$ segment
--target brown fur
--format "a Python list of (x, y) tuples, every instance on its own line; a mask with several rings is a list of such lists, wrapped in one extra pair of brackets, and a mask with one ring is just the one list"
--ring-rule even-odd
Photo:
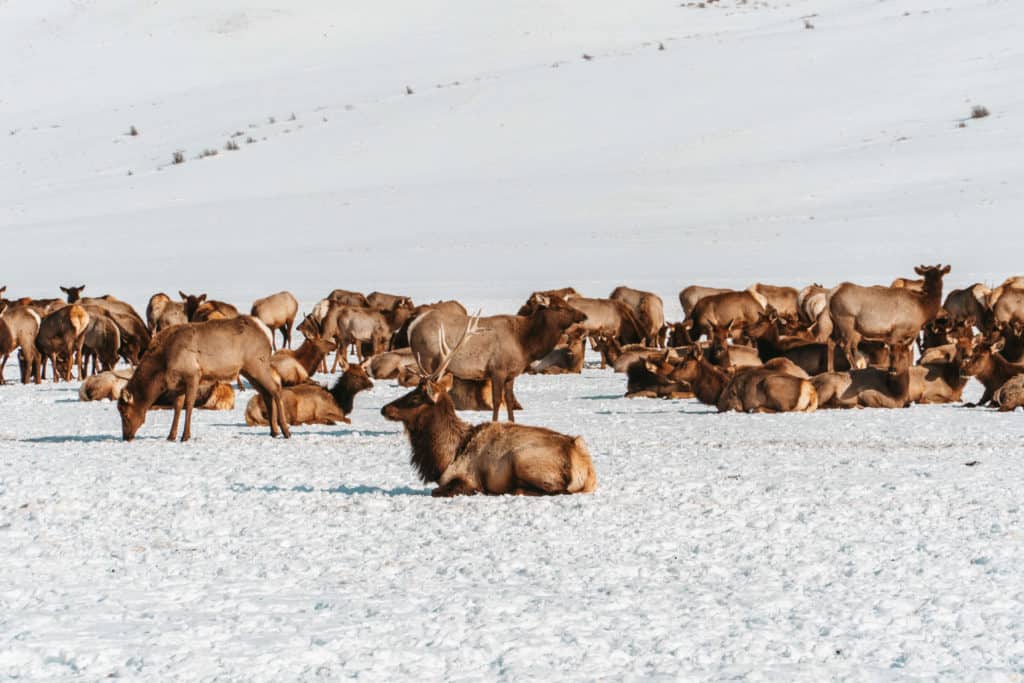
[(621, 301), (631, 309), (641, 328), (642, 338), (640, 342), (649, 346), (659, 347), (663, 346), (662, 330), (665, 326), (664, 305), (662, 299), (656, 294), (623, 286), (615, 287), (608, 299)]
[[(251, 309), (251, 315), (259, 319), (273, 331), (280, 331), (283, 338), (283, 348), (290, 348), (291, 342), (292, 327), (298, 311), (298, 303), (294, 295), (287, 291), (282, 291), (264, 298), (258, 299), (253, 302)], [(276, 333), (272, 339), (272, 348), (276, 351)]]
[(726, 293), (734, 291), (729, 289), (723, 288), (706, 287), (699, 285), (690, 285), (679, 292), (679, 299), (685, 318), (690, 318), (693, 311), (699, 301), (708, 296)]
[(487, 423), (473, 427), (459, 419), (449, 396), (450, 375), (437, 382), (425, 380), (412, 392), (384, 406), (381, 412), (385, 418), (403, 423), (412, 447), (412, 462), (424, 482), (436, 482), (440, 485), (432, 492), (435, 497), (482, 493), (495, 495), (510, 494), (550, 495), (594, 492), (596, 488), (596, 476), (590, 456), (581, 438), (567, 436), (544, 428), (523, 426), (512, 423)]
[[(962, 371), (965, 376), (974, 376), (984, 385), (983, 395), (976, 405), (984, 406), (992, 404), (995, 392), (1008, 381), (1017, 375), (1024, 374), (1024, 364), (1018, 364), (1009, 362), (998, 353), (1002, 347), (1002, 342), (992, 343), (984, 339), (976, 344), (971, 355), (964, 363)], [(967, 404), (972, 406), (976, 404)]]

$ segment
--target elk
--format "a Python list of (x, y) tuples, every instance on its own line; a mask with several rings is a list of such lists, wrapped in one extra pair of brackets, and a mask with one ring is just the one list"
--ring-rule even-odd
[(890, 367), (886, 369), (871, 367), (843, 372), (829, 372), (817, 375), (812, 380), (819, 397), (819, 405), (823, 408), (846, 408), (861, 407), (894, 408), (904, 407), (910, 403), (910, 371), (911, 349), (909, 344), (892, 348)]
[(567, 302), (572, 299), (578, 298), (582, 296), (574, 287), (563, 287), (558, 289), (543, 290), (532, 292), (523, 306), (517, 311), (517, 315), (527, 316), (530, 315), (539, 307), (548, 305), (552, 298), (556, 298)]
[[(569, 307), (581, 312), (586, 316), (583, 327), (587, 334), (593, 337), (600, 334), (614, 335), (621, 344), (641, 343), (643, 336), (643, 329), (630, 307), (621, 301), (608, 299), (600, 299), (575, 296), (568, 301), (556, 295), (545, 292), (535, 292), (519, 310), (518, 316), (529, 316), (545, 308), (558, 307), (562, 308)], [(602, 368), (605, 361), (602, 356)]]
[(709, 352), (712, 362), (725, 368), (734, 367), (738, 368), (757, 367), (763, 364), (756, 348), (747, 346), (731, 344), (727, 341), (735, 336), (734, 324), (731, 320), (727, 325), (713, 327)]
[(182, 442), (191, 439), (191, 414), (202, 382), (229, 381), (241, 374), (255, 387), (270, 407), (270, 436), (277, 436), (279, 429), (286, 439), (290, 434), (281, 403), (281, 387), (270, 364), (272, 333), (263, 323), (249, 316), (233, 318), (171, 327), (158, 334), (118, 400), (124, 441), (131, 441), (145, 420), (146, 414), (161, 394), (169, 394), (175, 398), (175, 411), (168, 440), (174, 440), (177, 434), (179, 419), (183, 406), (186, 412)]
[(799, 318), (810, 326), (809, 330), (814, 330), (814, 341), (822, 343), (826, 342), (832, 337), (833, 327), (828, 305), (829, 291), (819, 284), (813, 284), (801, 290), (798, 296), (798, 308)]
[(353, 306), (365, 308), (369, 307), (369, 303), (367, 299), (363, 294), (358, 292), (340, 289), (335, 289), (328, 295), (327, 300), (332, 304)]
[(306, 381), (313, 375), (329, 353), (338, 347), (333, 341), (316, 337), (307, 337), (299, 347), (294, 350), (284, 349), (276, 351), (271, 358), (271, 365), (280, 378), (283, 386), (297, 385)]
[(778, 286), (756, 283), (750, 287), (750, 291), (761, 295), (767, 302), (766, 306), (770, 305), (783, 317), (794, 320), (799, 318), (799, 292), (794, 288), (786, 286)]
[(1006, 288), (992, 306), (990, 317), (994, 325), (1024, 324), (1024, 289), (1018, 288)]
[(662, 352), (666, 357), (661, 365), (652, 358), (635, 358), (626, 369), (627, 381), (627, 388), (625, 396), (629, 398), (662, 398), (671, 399), (692, 398), (694, 393), (691, 387), (687, 382), (675, 381), (662, 372), (664, 365), (667, 360), (667, 352)]
[[(288, 424), (293, 425), (315, 424), (326, 425), (351, 422), (347, 416), (352, 413), (355, 397), (359, 392), (373, 388), (373, 383), (367, 375), (363, 366), (351, 364), (329, 390), (317, 383), (307, 383), (285, 388), (282, 392), (281, 397)], [(246, 423), (251, 426), (269, 424), (265, 403), (262, 397), (258, 395), (249, 400), (245, 415)]]
[(153, 295), (150, 299), (146, 309), (147, 324), (150, 333), (154, 334), (173, 325), (188, 323), (188, 318), (185, 312), (184, 304), (173, 300), (166, 294), (161, 292)]
[(766, 298), (754, 291), (746, 290), (744, 291), (732, 291), (705, 296), (695, 305), (688, 319), (690, 326), (689, 335), (696, 342), (704, 333), (710, 338), (715, 327), (726, 326), (735, 322), (737, 331), (741, 331), (743, 326), (755, 323), (764, 311), (767, 304)]
[(460, 340), (442, 357), (434, 373), (424, 376), (414, 390), (384, 406), (380, 413), (387, 419), (402, 423), (411, 445), (411, 462), (424, 483), (435, 482), (439, 485), (431, 494), (436, 497), (482, 493), (489, 494), (544, 495), (590, 493), (596, 489), (596, 475), (589, 452), (582, 438), (564, 435), (545, 428), (493, 422), (473, 426), (459, 419), (449, 393), (453, 380), (445, 372), (453, 357), (476, 331), (478, 319), (474, 318), (467, 323)]
[(987, 303), (991, 290), (980, 283), (976, 283), (966, 288), (953, 290), (948, 294), (942, 307), (953, 325), (961, 324), (969, 319), (976, 323), (982, 331), (991, 331), (993, 322), (992, 312)]
[(272, 340), (272, 348), (276, 351), (276, 331), (280, 331), (283, 338), (283, 348), (291, 348), (291, 332), (298, 309), (298, 303), (294, 295), (287, 291), (282, 291), (264, 298), (258, 299), (253, 302), (251, 309), (251, 315), (260, 320), (274, 332)]
[(90, 362), (92, 366), (91, 374), (96, 374), (102, 366), (102, 371), (112, 371), (117, 363), (121, 346), (121, 336), (117, 325), (103, 310), (92, 306), (83, 306), (89, 315), (89, 322), (83, 333), (82, 344), (82, 367), (88, 375)]
[(717, 409), (721, 412), (730, 410), (751, 413), (804, 412), (814, 412), (818, 407), (818, 394), (810, 379), (794, 376), (788, 372), (777, 370), (777, 364), (767, 364), (762, 367), (745, 368), (737, 372), (723, 390), (717, 403)]
[(451, 300), (417, 306), (397, 331), (392, 336), (390, 346), (391, 350), (397, 350), (409, 347), (408, 333), (408, 329), (416, 319), (431, 310), (439, 310), (444, 312), (449, 315), (456, 315), (466, 316), (467, 312), (464, 306), (457, 301)]
[(1024, 374), (1013, 376), (1008, 380), (995, 392), (993, 399), (998, 406), (1000, 412), (1007, 412), (1015, 410), (1017, 407), (1024, 406)]
[[(76, 303), (56, 310), (42, 319), (35, 340), (35, 344), (44, 364), (48, 359), (54, 369), (54, 380), (59, 382), (62, 374), (65, 381), (71, 381), (71, 367), (77, 357), (78, 363), (78, 378), (82, 378), (83, 372), (81, 356), (82, 337), (91, 319), (86, 309)], [(57, 371), (58, 366), (62, 367), (62, 372)]]
[(641, 342), (649, 346), (659, 347), (663, 345), (662, 330), (665, 325), (664, 307), (662, 299), (656, 294), (623, 286), (617, 286), (609, 296), (609, 299), (623, 302), (630, 308), (640, 326), (642, 337)]
[(236, 306), (220, 301), (207, 299), (207, 294), (189, 295), (179, 291), (184, 304), (184, 311), (189, 322), (205, 322), (209, 320), (224, 319), (230, 319), (240, 316)]
[(690, 285), (679, 292), (679, 300), (684, 313), (684, 318), (690, 318), (694, 309), (699, 301), (708, 296), (733, 292), (734, 290), (722, 288), (707, 287), (698, 285)]
[(832, 354), (833, 367), (841, 371), (850, 369), (849, 363), (841, 350), (828, 343), (821, 343), (794, 336), (785, 337), (780, 334), (778, 317), (773, 308), (769, 308), (756, 324), (745, 328), (746, 335), (754, 339), (758, 355), (764, 361), (782, 357), (790, 360), (810, 375), (816, 375), (830, 370), (829, 357)]
[(954, 358), (953, 360), (942, 362), (923, 363), (910, 368), (910, 380), (908, 400), (915, 403), (926, 404), (941, 404), (958, 402), (962, 400), (962, 392), (968, 379), (961, 374), (961, 358)]
[(551, 307), (538, 308), (530, 317), (502, 315), (479, 319), (481, 330), (467, 341), (467, 345), (449, 358), (444, 343), (446, 329), (457, 329), (465, 324), (465, 317), (438, 310), (430, 311), (419, 317), (409, 330), (410, 345), (416, 358), (424, 369), (441, 366), (444, 358), (451, 363), (451, 373), (462, 380), (490, 380), (492, 388), (493, 421), (497, 421), (503, 396), (510, 423), (514, 421), (514, 379), (525, 372), (531, 362), (543, 358), (552, 350), (570, 326), (583, 323), (588, 319), (583, 313), (559, 299), (553, 299)]
[(398, 350), (381, 353), (370, 359), (370, 375), (376, 379), (396, 379), (403, 368), (415, 366), (416, 361), (410, 348), (404, 348)]
[(20, 377), (23, 384), (28, 383), (31, 377), (35, 377), (38, 384), (40, 358), (35, 343), (41, 320), (39, 314), (29, 307), (17, 304), (12, 305), (0, 304), (0, 363), (0, 384), (5, 383), (3, 376), (6, 364), (11, 353), (20, 348), (24, 358)]
[(66, 300), (69, 305), (77, 302), (81, 299), (80, 293), (85, 289), (85, 285), (81, 285), (76, 287), (68, 287), (60, 286), (59, 289), (66, 294)]
[(375, 291), (366, 296), (367, 306), (376, 310), (395, 310), (401, 308), (409, 309), (410, 311), (416, 309), (410, 297), (401, 295), (389, 294)]
[(367, 308), (345, 305), (333, 305), (322, 323), (321, 330), (322, 337), (336, 340), (338, 350), (332, 372), (340, 363), (350, 344), (355, 344), (358, 359), (361, 363), (367, 355), (371, 356), (385, 349), (390, 334), (390, 327), (385, 313)]
[(905, 289), (919, 293), (923, 292), (925, 281), (922, 279), (912, 279), (900, 277), (892, 281), (889, 287), (896, 289)]
[(640, 344), (631, 344), (623, 345), (619, 343), (612, 331), (601, 330), (593, 339), (596, 350), (601, 353), (602, 357), (612, 368), (615, 373), (625, 373), (630, 365), (639, 359), (648, 359), (664, 355), (664, 349), (651, 347)]
[(860, 341), (864, 339), (882, 342), (890, 347), (907, 346), (915, 340), (924, 324), (935, 317), (941, 305), (943, 276), (950, 271), (950, 266), (917, 266), (915, 272), (924, 277), (925, 283), (922, 292), (917, 292), (904, 288), (894, 288), (878, 286), (868, 287), (845, 283), (836, 288), (829, 299), (829, 308), (835, 327), (835, 333), (851, 365), (856, 366), (855, 356)]
[(585, 344), (583, 327), (569, 328), (554, 349), (542, 358), (531, 363), (526, 371), (530, 374), (581, 374), (585, 358)]
[(80, 386), (78, 394), (80, 401), (117, 400), (130, 379), (134, 371), (130, 369), (121, 369), (123, 370), (106, 371), (94, 374), (83, 381)]
[(993, 342), (987, 339), (983, 339), (975, 344), (971, 354), (964, 363), (961, 371), (963, 375), (976, 377), (985, 388), (981, 398), (976, 404), (972, 403), (964, 404), (968, 407), (991, 405), (995, 393), (1001, 386), (1014, 377), (1024, 373), (1024, 364), (1011, 363), (1001, 356), (999, 352), (1003, 347), (1004, 342), (1000, 340)]

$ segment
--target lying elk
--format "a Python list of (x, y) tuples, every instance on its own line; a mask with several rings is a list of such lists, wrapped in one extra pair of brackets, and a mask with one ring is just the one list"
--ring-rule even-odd
[(586, 348), (584, 336), (585, 332), (581, 326), (574, 328), (569, 328), (554, 349), (542, 358), (531, 363), (526, 371), (530, 374), (581, 374), (584, 365)]
[(564, 435), (545, 428), (493, 422), (474, 426), (459, 419), (449, 393), (452, 380), (445, 372), (452, 358), (475, 332), (478, 320), (474, 318), (469, 321), (459, 341), (441, 361), (434, 373), (423, 377), (416, 389), (383, 407), (381, 413), (386, 419), (402, 422), (412, 447), (411, 462), (424, 483), (438, 482), (432, 496), (451, 496), (480, 493), (491, 494), (541, 495), (589, 493), (596, 489), (596, 475), (590, 455), (582, 438)]
[(466, 345), (450, 356), (444, 345), (445, 331), (465, 325), (465, 317), (447, 314), (439, 310), (431, 311), (418, 318), (409, 331), (410, 347), (424, 370), (450, 364), (452, 374), (464, 380), (490, 380), (492, 387), (493, 420), (496, 421), (503, 398), (510, 421), (514, 421), (514, 384), (516, 377), (524, 373), (531, 363), (544, 357), (552, 350), (570, 326), (587, 320), (584, 314), (557, 299), (552, 301), (554, 307), (539, 307), (530, 317), (503, 315), (478, 319), (482, 329), (467, 341)]
[(630, 288), (625, 286), (617, 286), (609, 296), (609, 299), (623, 302), (630, 308), (640, 326), (642, 338), (640, 342), (649, 346), (658, 347), (663, 345), (662, 331), (665, 326), (664, 305), (662, 299), (654, 293)]
[(981, 382), (984, 387), (983, 395), (977, 403), (965, 404), (970, 407), (991, 405), (995, 392), (1008, 381), (1015, 377), (1024, 373), (1024, 364), (1019, 364), (1008, 361), (999, 353), (1003, 347), (1003, 339), (994, 342), (984, 339), (976, 343), (970, 357), (963, 363), (962, 372), (963, 376), (974, 376)]
[(894, 347), (889, 368), (885, 369), (874, 367), (855, 369), (845, 372), (829, 372), (816, 375), (812, 380), (818, 395), (820, 408), (848, 408), (861, 407), (884, 408), (902, 408), (910, 404), (911, 375), (910, 371), (911, 349), (909, 345)]
[(272, 331), (272, 348), (276, 351), (276, 331), (280, 331), (283, 338), (283, 348), (290, 348), (291, 342), (292, 327), (298, 311), (298, 303), (294, 295), (287, 291), (282, 291), (264, 298), (258, 299), (253, 302), (251, 309), (251, 315), (260, 320)]
[(161, 394), (168, 393), (175, 397), (175, 411), (168, 440), (174, 440), (177, 434), (180, 413), (184, 406), (186, 414), (182, 442), (191, 438), (191, 417), (200, 385), (204, 382), (231, 381), (240, 374), (252, 384), (271, 408), (270, 421), (271, 436), (277, 436), (279, 428), (286, 438), (290, 436), (281, 401), (281, 388), (270, 365), (272, 333), (263, 323), (250, 316), (190, 324), (168, 328), (157, 336), (118, 400), (124, 440), (131, 441), (145, 420), (147, 412)]
[[(322, 425), (333, 425), (339, 423), (350, 423), (348, 416), (352, 413), (355, 396), (362, 391), (373, 388), (373, 382), (369, 379), (363, 366), (351, 364), (329, 390), (317, 383), (305, 383), (283, 389), (281, 396), (284, 411), (288, 424), (293, 425), (317, 424)], [(246, 423), (251, 426), (269, 424), (265, 402), (262, 396), (257, 395), (252, 398), (247, 406), (245, 416)]]
[(625, 397), (630, 398), (657, 398), (674, 399), (691, 398), (695, 395), (691, 386), (686, 381), (675, 381), (670, 377), (666, 367), (671, 350), (662, 352), (662, 358), (660, 363), (656, 358), (637, 357), (626, 367), (627, 387)]
[(891, 348), (909, 346), (917, 337), (924, 324), (935, 317), (941, 305), (943, 276), (950, 272), (950, 266), (917, 266), (915, 272), (924, 277), (925, 283), (922, 292), (917, 292), (909, 289), (878, 286), (868, 287), (845, 283), (836, 288), (830, 297), (829, 306), (838, 340), (852, 366), (856, 366), (856, 352), (862, 339), (882, 342)]
[(239, 317), (239, 312), (236, 307), (226, 302), (207, 299), (207, 294), (189, 295), (179, 291), (184, 304), (184, 310), (189, 322), (205, 322), (210, 320), (227, 319)]
[(271, 366), (278, 375), (283, 386), (290, 386), (300, 384), (307, 381), (317, 370), (324, 360), (327, 354), (338, 349), (334, 341), (315, 337), (307, 337), (296, 350), (284, 349), (276, 351), (271, 358)]
[(188, 323), (188, 319), (183, 303), (172, 300), (166, 293), (155, 293), (150, 299), (146, 311), (147, 324), (152, 335), (173, 325)]

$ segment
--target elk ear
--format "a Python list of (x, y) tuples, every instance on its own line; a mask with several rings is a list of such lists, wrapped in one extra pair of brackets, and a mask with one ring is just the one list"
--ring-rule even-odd
[(188, 295), (183, 292), (184, 291), (179, 290), (179, 295), (182, 300), (186, 300), (188, 299)]
[(83, 284), (76, 288), (80, 291), (84, 290), (87, 287)]
[(67, 293), (69, 293), (69, 289), (63, 286), (60, 286), (59, 288), (62, 292)]
[(123, 389), (120, 395), (120, 400), (127, 405), (133, 404), (134, 398), (130, 391)]
[(925, 271), (924, 266), (918, 266), (914, 268), (914, 272), (919, 275), (924, 275)]
[(207, 296), (206, 292), (198, 296), (196, 301), (200, 302), (205, 301), (207, 297)]
[(951, 266), (949, 265), (945, 265), (939, 272), (943, 275), (948, 274), (951, 270)]

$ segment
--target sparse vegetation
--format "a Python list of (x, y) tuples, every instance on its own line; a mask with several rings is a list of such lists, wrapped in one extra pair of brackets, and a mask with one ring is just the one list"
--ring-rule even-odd
[(181, 164), (185, 162), (185, 152), (182, 150), (174, 152), (172, 159), (172, 164)]
[(990, 111), (984, 106), (980, 105), (976, 105), (972, 107), (970, 118), (973, 119), (979, 119), (984, 118), (990, 116)]
[(225, 151), (235, 151), (239, 150), (239, 146), (234, 139), (229, 139), (225, 145)]
[(276, 119), (274, 116), (270, 116), (269, 118), (268, 116), (268, 123), (272, 125), (276, 123)]
[(249, 136), (245, 139), (246, 144), (252, 144), (256, 142), (255, 138), (251, 137), (253, 136)]
[(293, 111), (290, 116), (289, 121), (295, 121), (297, 118), (295, 113)]
[(137, 128), (133, 125), (132, 125), (129, 130), (128, 135), (131, 136), (138, 136), (139, 132)]
[(810, 19), (805, 18), (804, 21), (804, 26), (805, 30), (811, 30), (815, 28), (814, 24), (810, 21)]
[(197, 159), (201, 159), (218, 155), (218, 150), (209, 148), (202, 151), (197, 157)]
[(405, 95), (410, 95), (415, 94), (413, 90), (410, 86), (406, 86), (405, 91)]

